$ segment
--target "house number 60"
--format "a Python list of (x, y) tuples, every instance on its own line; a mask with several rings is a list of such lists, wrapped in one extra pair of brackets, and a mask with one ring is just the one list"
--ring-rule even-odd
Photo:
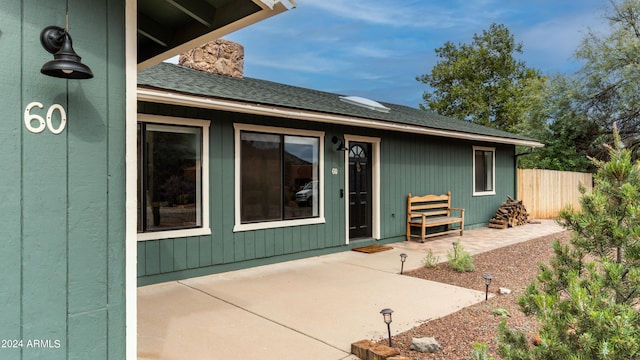
[[(46, 121), (42, 116), (35, 114), (31, 114), (31, 110), (35, 107), (42, 109), (44, 108), (43, 104), (39, 102), (31, 102), (26, 106), (24, 113), (24, 123), (27, 130), (33, 133), (41, 133), (45, 128), (48, 128), (50, 132), (57, 135), (61, 133), (66, 128), (66, 113), (61, 104), (55, 104), (51, 105), (48, 110), (46, 116)], [(53, 112), (57, 110), (60, 115), (60, 122), (57, 128), (54, 127), (52, 122)]]

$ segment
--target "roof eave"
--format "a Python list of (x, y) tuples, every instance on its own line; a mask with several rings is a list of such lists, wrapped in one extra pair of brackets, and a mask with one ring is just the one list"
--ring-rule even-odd
[(504, 144), (516, 145), (536, 148), (545, 145), (536, 141), (470, 133), (448, 130), (436, 129), (427, 127), (356, 117), (323, 113), (290, 108), (228, 100), (187, 94), (152, 88), (140, 87), (137, 90), (137, 100), (142, 101), (169, 104), (259, 115), (272, 116), (300, 120), (363, 127), (441, 137)]
[(137, 70), (140, 71), (157, 64), (165, 60), (178, 55), (207, 43), (218, 39), (233, 32), (289, 10), (297, 6), (295, 0), (251, 0), (256, 4), (261, 7), (261, 10), (240, 19), (227, 25), (218, 28), (212, 31), (152, 57), (137, 64)]

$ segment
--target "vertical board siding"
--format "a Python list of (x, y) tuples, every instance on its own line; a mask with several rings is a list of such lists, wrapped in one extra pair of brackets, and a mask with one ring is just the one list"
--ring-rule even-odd
[(235, 251), (236, 248), (233, 230), (235, 213), (235, 206), (234, 193), (235, 189), (234, 170), (235, 166), (234, 161), (234, 135), (233, 122), (239, 120), (238, 114), (223, 112), (219, 112), (215, 116), (217, 126), (221, 129), (219, 137), (221, 146), (219, 155), (213, 159), (221, 159), (221, 172), (218, 177), (211, 181), (219, 181), (210, 185), (210, 187), (221, 186), (222, 190), (221, 196), (215, 206), (217, 208), (216, 215), (219, 216), (218, 228), (212, 228), (212, 232), (217, 235), (217, 240), (214, 245), (214, 251), (221, 251), (220, 263), (226, 263), (233, 262), (236, 256)]
[(201, 236), (198, 238), (199, 244), (199, 263), (198, 267), (202, 267), (209, 266), (213, 264), (212, 255), (213, 257), (212, 242), (212, 236)]
[[(515, 196), (515, 179), (514, 148), (507, 146), (496, 146), (496, 161), (495, 195), (477, 196), (470, 196), (471, 200), (468, 206), (461, 206), (465, 208), (465, 227), (469, 224), (478, 224), (483, 225), (488, 223), (489, 219), (493, 217), (500, 204), (506, 200), (508, 196)], [(468, 167), (469, 171), (465, 177), (464, 188), (468, 189), (471, 195), (473, 185), (471, 169), (472, 165), (472, 158), (470, 154)]]
[(267, 232), (264, 232), (265, 251), (264, 256), (267, 257), (271, 257), (275, 255), (275, 233), (271, 231)]
[[(2, 37), (0, 43), (0, 54), (16, 54), (12, 61), (6, 61), (0, 68), (0, 78), (3, 82), (4, 90), (0, 100), (1, 113), (0, 118), (0, 161), (4, 175), (0, 177), (0, 201), (3, 205), (0, 209), (3, 223), (0, 227), (0, 238), (2, 242), (0, 268), (0, 279), (3, 283), (0, 292), (0, 323), (0, 339), (21, 339), (22, 289), (22, 249), (21, 204), (21, 195), (22, 171), (20, 150), (22, 146), (22, 107), (15, 104), (22, 104), (21, 73), (21, 56), (25, 56), (22, 51), (22, 20), (21, 2), (17, 1), (3, 2), (3, 8), (0, 12), (0, 24), (2, 24)], [(21, 349), (2, 349), (2, 355), (11, 358), (19, 358)]]
[(138, 277), (145, 276), (147, 273), (146, 263), (147, 257), (145, 253), (147, 248), (148, 242), (138, 242), (137, 245), (137, 275)]
[(173, 266), (175, 271), (183, 270), (187, 268), (187, 240), (192, 240), (191, 238), (187, 239), (188, 238), (179, 238), (174, 240), (174, 257), (173, 255), (174, 262)]
[[(2, 287), (0, 291), (0, 339), (23, 339), (23, 348), (15, 350), (0, 349), (0, 359), (123, 359), (125, 352), (125, 257), (124, 126), (125, 122), (124, 27), (124, 1), (96, 0), (48, 0), (3, 1), (0, 17), (1, 30), (0, 53), (16, 55), (0, 68), (3, 91), (0, 101), (0, 161), (5, 175), (0, 177), (0, 217), (4, 220), (0, 230), (3, 260), (0, 264)], [(95, 77), (86, 81), (53, 78), (40, 73), (41, 65), (54, 58), (40, 45), (40, 32), (48, 25), (65, 26), (65, 9), (69, 9), (69, 24), (75, 50), (92, 69)], [(66, 114), (66, 127), (57, 135), (46, 128), (40, 133), (31, 133), (24, 124), (24, 109), (32, 102), (40, 102), (43, 108), (33, 107), (29, 114), (45, 117), (52, 104), (60, 104)], [(27, 346), (27, 340), (48, 340), (52, 348)], [(60, 112), (54, 111), (51, 124), (56, 128), (60, 126)]]
[(165, 273), (174, 271), (175, 268), (174, 263), (174, 246), (177, 239), (171, 239), (167, 240), (162, 240), (158, 241), (159, 245), (159, 251), (160, 259), (159, 257), (160, 272)]
[[(186, 239), (187, 245), (195, 241), (199, 244), (199, 269), (193, 268), (191, 258), (196, 256), (195, 249), (187, 248), (186, 265), (182, 265), (183, 252), (176, 252), (177, 238), (142, 242), (138, 245), (146, 250), (139, 252), (140, 262), (145, 264), (144, 273), (139, 273), (139, 283), (144, 284), (221, 271), (293, 258), (300, 256), (337, 250), (346, 245), (345, 202), (347, 198), (345, 179), (345, 153), (336, 151), (331, 139), (333, 135), (356, 135), (380, 138), (380, 218), (381, 240), (396, 241), (404, 238), (406, 231), (406, 203), (408, 194), (440, 194), (452, 191), (452, 206), (465, 208), (465, 224), (470, 227), (486, 225), (505, 197), (515, 193), (514, 147), (390, 132), (353, 128), (252, 115), (209, 110), (199, 110), (159, 104), (139, 103), (139, 112), (160, 115), (195, 117), (211, 119), (210, 136), (210, 210), (212, 235)], [(233, 126), (235, 122), (286, 128), (300, 128), (325, 131), (324, 180), (322, 191), (326, 223), (304, 226), (233, 232), (235, 199), (234, 158), (235, 154)], [(496, 195), (474, 197), (472, 186), (473, 145), (496, 147)], [(340, 198), (340, 189), (345, 190), (345, 198)], [(338, 175), (332, 174), (332, 168), (337, 169)], [(185, 267), (194, 271), (182, 271)]]
[[(103, 357), (110, 359), (124, 359), (126, 355), (126, 292), (126, 258), (125, 249), (126, 229), (126, 197), (125, 193), (126, 171), (126, 164), (125, 125), (127, 121), (125, 113), (126, 99), (124, 95), (126, 86), (125, 65), (126, 60), (125, 43), (125, 0), (106, 0), (107, 10), (105, 14), (108, 22), (107, 30), (103, 36), (105, 43), (108, 48), (106, 70), (109, 75), (106, 87), (109, 104), (107, 108), (108, 129), (107, 146), (108, 161), (107, 166), (107, 216), (108, 220), (107, 247), (107, 288), (107, 328), (106, 338), (109, 345)], [(82, 1), (88, 5), (91, 1)]]
[(187, 259), (186, 264), (186, 268), (192, 269), (200, 266), (200, 237), (185, 239), (186, 241), (187, 250), (186, 259)]
[(248, 231), (244, 233), (243, 242), (244, 244), (243, 259), (252, 259), (256, 257), (255, 253), (256, 233), (258, 231)]
[[(34, 349), (23, 352), (25, 358), (47, 357), (51, 359), (64, 359), (69, 348), (66, 330), (68, 281), (67, 276), (68, 251), (67, 222), (68, 195), (67, 156), (68, 130), (56, 136), (47, 131), (37, 134), (32, 133), (22, 128), (22, 215), (23, 219), (22, 242), (22, 339), (37, 339), (49, 337), (60, 340), (64, 350), (57, 353), (42, 349)], [(25, 102), (38, 101), (47, 107), (56, 102), (69, 109), (64, 96), (67, 90), (66, 81), (56, 81), (42, 75), (38, 71), (49, 53), (40, 54), (39, 34), (42, 29), (34, 23), (24, 22), (22, 48), (25, 52), (22, 64), (23, 69), (33, 69), (22, 72), (22, 98)], [(58, 0), (51, 3), (51, 9), (41, 9), (37, 1), (23, 1), (24, 16), (29, 17), (40, 11), (37, 16), (50, 16), (45, 24), (53, 23), (64, 24), (64, 14), (60, 10), (58, 15), (54, 9), (64, 9), (64, 1)], [(39, 108), (34, 113), (44, 114)], [(11, 121), (21, 121), (20, 116)]]
[(587, 192), (591, 192), (593, 183), (592, 174), (588, 173), (583, 173), (537, 169), (518, 169), (518, 199), (522, 200), (530, 216), (534, 218), (552, 218), (558, 216), (560, 211), (568, 205), (580, 210), (580, 198), (579, 185), (584, 186)]
[[(108, 311), (105, 309), (100, 309), (89, 312), (70, 315), (69, 322), (69, 360), (102, 359), (107, 359), (109, 352), (107, 348), (108, 342), (99, 341), (102, 339), (108, 339)], [(110, 357), (113, 359), (122, 359), (124, 355), (117, 352)], [(43, 358), (49, 359), (48, 354), (52, 352), (49, 349)]]
[[(98, 312), (106, 316), (104, 309), (107, 305), (107, 241), (106, 236), (108, 232), (107, 199), (108, 145), (109, 105), (106, 84), (109, 80), (108, 63), (108, 50), (105, 45), (105, 33), (101, 31), (79, 31), (92, 28), (105, 29), (109, 28), (106, 16), (90, 17), (80, 15), (92, 13), (107, 14), (107, 2), (90, 2), (79, 0), (69, 1), (69, 31), (73, 35), (74, 49), (81, 54), (83, 63), (90, 64), (94, 72), (94, 78), (89, 81), (69, 81), (68, 94), (69, 102), (67, 108), (68, 122), (66, 132), (68, 139), (68, 149), (67, 164), (69, 200), (68, 221), (69, 232), (68, 247), (69, 295), (68, 310), (70, 314)], [(86, 317), (78, 317), (75, 321), (90, 320)], [(64, 91), (56, 96), (61, 99), (65, 97)], [(89, 44), (102, 44), (94, 47), (89, 51)], [(83, 347), (75, 350), (82, 351)]]
[(255, 246), (255, 257), (258, 258), (262, 258), (266, 257), (265, 231), (258, 231), (257, 233), (256, 231)]
[[(209, 246), (211, 250), (210, 260), (208, 265), (218, 264), (223, 262), (225, 258), (224, 245), (223, 241), (224, 207), (218, 205), (223, 203), (225, 192), (233, 191), (233, 182), (229, 182), (223, 174), (233, 168), (233, 164), (229, 164), (229, 160), (225, 159), (224, 146), (229, 146), (222, 141), (230, 130), (225, 124), (225, 121), (219, 117), (221, 113), (215, 113), (210, 116), (211, 123), (210, 126), (209, 159), (220, 159), (220, 161), (210, 161), (210, 182), (209, 192), (211, 196), (209, 206), (211, 215), (210, 222), (212, 233)], [(227, 209), (228, 213), (232, 210)]]
[[(161, 273), (160, 264), (160, 241), (156, 240), (151, 241), (144, 241), (144, 251), (138, 253), (138, 257), (144, 256), (145, 270), (145, 274), (156, 274)], [(166, 240), (164, 242), (169, 242), (172, 240)]]

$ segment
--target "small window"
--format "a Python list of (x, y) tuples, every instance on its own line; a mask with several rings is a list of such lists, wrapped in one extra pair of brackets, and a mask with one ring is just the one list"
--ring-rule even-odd
[(322, 221), (322, 202), (321, 149), (322, 133), (297, 130), (272, 128), (236, 124), (236, 178), (238, 193), (236, 199), (236, 231), (263, 228), (289, 226)]
[(491, 195), (495, 194), (495, 148), (474, 147), (473, 167), (474, 177), (473, 175), (474, 196), (481, 195)]
[[(207, 201), (204, 194), (208, 194), (208, 163), (203, 155), (207, 153), (208, 141), (208, 122), (204, 121), (180, 119), (170, 119), (172, 123), (139, 121), (137, 135), (138, 151), (138, 212), (137, 229), (140, 240), (164, 238), (169, 237), (200, 235), (204, 229), (209, 234)], [(166, 118), (158, 117), (149, 119), (159, 121)]]

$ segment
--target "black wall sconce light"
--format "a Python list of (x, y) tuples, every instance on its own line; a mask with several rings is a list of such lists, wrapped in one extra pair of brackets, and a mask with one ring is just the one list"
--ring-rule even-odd
[(45, 63), (41, 69), (41, 73), (50, 76), (69, 79), (88, 79), (93, 78), (93, 74), (91, 70), (88, 66), (81, 63), (81, 57), (77, 55), (72, 46), (72, 40), (68, 32), (68, 14), (67, 12), (66, 23), (66, 28), (62, 28), (57, 26), (48, 26), (43, 29), (40, 35), (40, 40), (42, 45), (45, 50), (54, 55), (54, 59)]
[(338, 148), (335, 150), (340, 151), (346, 151), (349, 149), (345, 146), (345, 142), (343, 138), (339, 138), (338, 136), (333, 136), (332, 141), (333, 144), (338, 144), (339, 142)]

